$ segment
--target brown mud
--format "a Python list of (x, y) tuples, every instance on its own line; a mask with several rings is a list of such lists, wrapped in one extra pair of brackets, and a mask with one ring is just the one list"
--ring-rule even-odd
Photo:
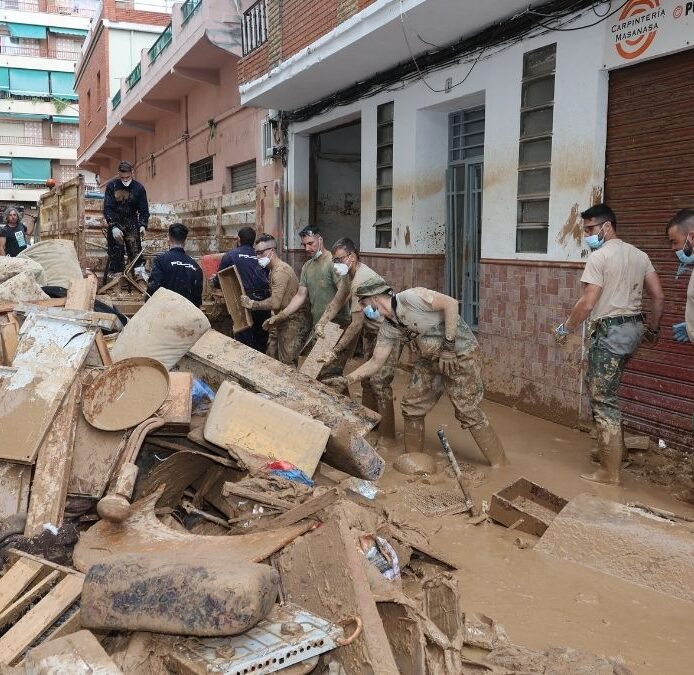
[[(384, 450), (387, 467), (379, 485), (386, 493), (381, 499), (391, 519), (403, 520), (427, 534), (432, 545), (448, 554), (459, 566), (458, 577), (463, 611), (487, 614), (504, 626), (513, 643), (541, 651), (554, 647), (568, 647), (617, 659), (636, 673), (689, 673), (694, 652), (691, 642), (691, 623), (694, 612), (693, 604), (533, 550), (537, 537), (522, 534), (526, 547), (518, 546), (516, 531), (460, 515), (438, 517), (433, 521), (406, 502), (403, 484), (427, 485), (431, 478), (443, 478), (436, 486), (455, 491), (455, 479), (443, 470), (431, 477), (404, 476), (393, 469), (393, 463), (402, 450)], [(622, 487), (610, 487), (584, 482), (579, 475), (594, 470), (589, 453), (595, 442), (586, 434), (486, 400), (483, 407), (504, 444), (512, 465), (490, 470), (469, 432), (459, 429), (450, 403), (444, 396), (427, 418), (426, 449), (443, 469), (445, 462), (436, 434), (439, 425), (446, 424), (446, 432), (459, 462), (475, 465), (487, 479), (473, 483), (472, 496), (478, 506), (490, 500), (493, 493), (523, 476), (568, 500), (583, 492), (619, 502), (638, 502), (690, 517), (694, 516), (694, 508), (675, 500), (670, 491), (645, 479), (657, 477), (668, 487), (675, 472), (664, 469), (668, 462), (677, 464), (671, 457), (656, 461), (660, 467), (643, 470), (636, 474), (624, 471)], [(398, 370), (394, 384), (399, 447), (402, 448), (402, 419), (398, 405), (408, 381), (408, 374)], [(357, 399), (360, 389), (356, 385), (351, 393)], [(662, 455), (651, 452), (646, 455), (662, 459)]]

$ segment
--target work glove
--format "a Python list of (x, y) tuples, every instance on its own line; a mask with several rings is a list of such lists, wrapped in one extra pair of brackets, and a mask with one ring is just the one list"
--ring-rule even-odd
[(648, 326), (645, 326), (643, 338), (650, 344), (653, 345), (657, 344), (659, 338), (660, 328), (653, 329)]
[(450, 376), (454, 374), (458, 371), (459, 367), (457, 356), (454, 349), (450, 348), (445, 348), (440, 352), (438, 365), (440, 373), (446, 376)]
[(316, 338), (321, 339), (325, 338), (325, 322), (319, 321), (315, 326), (313, 331)]
[(142, 225), (139, 229), (140, 237), (143, 238), (144, 238), (146, 232), (146, 228), (143, 226)]
[(675, 324), (672, 326), (673, 332), (673, 339), (678, 342), (685, 343), (689, 341), (686, 322)]
[(343, 376), (333, 376), (322, 380), (322, 384), (324, 384), (339, 392), (342, 392), (346, 390), (349, 384), (348, 378)]
[(269, 318), (263, 322), (262, 326), (263, 330), (269, 331), (271, 327), (279, 323), (283, 322), (287, 317), (280, 312), (280, 313), (274, 315)]
[(114, 239), (118, 242), (122, 244), (124, 243), (124, 237), (123, 233), (121, 229), (117, 227), (113, 227), (112, 230), (112, 235)]
[(249, 309), (249, 310), (253, 308), (254, 301), (251, 299), (246, 295), (241, 295), (240, 299), (240, 303), (244, 308)]
[(568, 336), (570, 332), (564, 322), (554, 329), (553, 334), (555, 341), (558, 345), (563, 345), (566, 343)]

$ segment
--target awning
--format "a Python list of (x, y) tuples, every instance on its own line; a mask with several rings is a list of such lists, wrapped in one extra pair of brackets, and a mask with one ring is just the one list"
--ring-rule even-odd
[(57, 115), (53, 115), (51, 120), (55, 123), (74, 124), (79, 124), (79, 117), (61, 116)]
[(50, 119), (50, 115), (36, 114), (24, 113), (20, 113), (8, 111), (0, 111), (0, 117), (4, 118), (20, 120), (31, 121), (41, 121)]
[(49, 26), (48, 31), (54, 34), (60, 35), (73, 36), (86, 37), (88, 34), (88, 30), (72, 28), (57, 27)]
[(10, 87), (9, 78), (9, 69), (6, 67), (0, 67), (0, 90), (5, 91), (9, 91)]
[(10, 68), (10, 89), (13, 94), (34, 96), (35, 95), (44, 96), (50, 94), (48, 71), (12, 68)]
[(0, 164), (11, 164), (12, 162), (12, 158), (6, 157), (0, 157)]
[(5, 22), (8, 28), (11, 37), (16, 38), (42, 39), (43, 40), (47, 39), (46, 27), (41, 25)]
[(37, 184), (42, 184), (51, 178), (51, 163), (50, 159), (34, 158), (12, 158), (12, 178), (14, 183)]
[(68, 72), (61, 72), (53, 71), (50, 73), (51, 87), (51, 93), (55, 96), (63, 98), (75, 99), (79, 98), (75, 92), (75, 77), (74, 73)]

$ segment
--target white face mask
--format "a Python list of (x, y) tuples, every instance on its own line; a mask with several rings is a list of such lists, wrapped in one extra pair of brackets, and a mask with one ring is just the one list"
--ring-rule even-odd
[(347, 264), (343, 263), (334, 263), (334, 268), (336, 272), (339, 276), (346, 276), (349, 271), (349, 267)]
[(121, 183), (126, 187), (127, 187), (131, 184), (132, 180), (132, 178), (126, 180), (122, 179), (121, 178)]
[(317, 260), (322, 254), (322, 249), (318, 249), (312, 256), (314, 260)]
[(258, 261), (259, 265), (263, 268), (267, 267), (268, 266), (270, 262), (270, 257), (268, 256), (264, 256), (266, 257), (259, 258)]

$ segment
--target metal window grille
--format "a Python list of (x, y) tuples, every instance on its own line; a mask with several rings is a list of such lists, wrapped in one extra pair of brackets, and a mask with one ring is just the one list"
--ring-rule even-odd
[(230, 168), (231, 182), (230, 190), (234, 192), (251, 189), (256, 187), (256, 160), (237, 165)]
[(484, 156), (485, 107), (451, 113), (449, 117), (449, 164), (457, 164), (471, 158)]
[(524, 54), (520, 115), (520, 135), (518, 184), (516, 252), (546, 253), (548, 239), (554, 92), (556, 59), (556, 43)]
[(128, 90), (130, 90), (140, 81), (141, 77), (141, 63), (138, 63), (128, 76), (126, 80)]
[(160, 54), (168, 48), (172, 42), (173, 37), (172, 30), (172, 24), (169, 24), (164, 30), (156, 41), (148, 51), (150, 62), (154, 63)]
[(189, 164), (189, 184), (192, 185), (198, 184), (209, 181), (213, 179), (213, 156), (209, 156), (193, 163)]
[(111, 100), (112, 104), (112, 110), (114, 110), (120, 105), (121, 101), (121, 92), (122, 91), (118, 90)]
[(377, 113), (377, 168), (376, 195), (376, 219), (375, 226), (376, 230), (375, 243), (376, 248), (392, 248), (392, 199), (393, 177), (393, 141), (394, 103), (390, 102), (378, 106)]
[(266, 0), (260, 0), (245, 11), (243, 16), (242, 35), (242, 52), (244, 56), (253, 51), (267, 41), (267, 23)]

